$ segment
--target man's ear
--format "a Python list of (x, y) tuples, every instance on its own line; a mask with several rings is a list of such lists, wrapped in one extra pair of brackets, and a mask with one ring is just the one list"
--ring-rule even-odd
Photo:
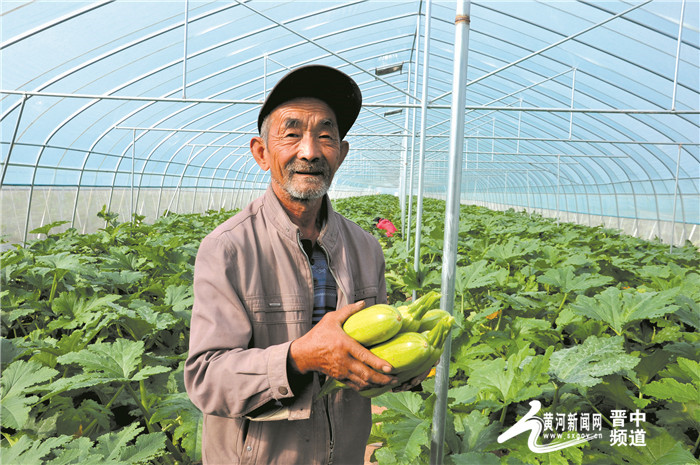
[(347, 141), (343, 140), (340, 143), (340, 159), (338, 165), (339, 166), (340, 166), (349, 152), (349, 144)]
[(269, 161), (267, 157), (267, 153), (265, 144), (262, 138), (258, 136), (251, 138), (250, 145), (250, 151), (257, 163), (263, 171), (268, 171), (270, 167)]

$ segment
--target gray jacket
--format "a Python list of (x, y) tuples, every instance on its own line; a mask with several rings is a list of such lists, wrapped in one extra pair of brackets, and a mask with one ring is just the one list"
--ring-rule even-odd
[[(220, 225), (202, 241), (196, 258), (194, 278), (194, 305), (192, 313), (189, 353), (184, 372), (186, 389), (192, 401), (204, 414), (202, 452), (204, 464), (286, 464), (362, 463), (371, 424), (370, 401), (349, 389), (318, 399), (319, 380), (317, 375), (307, 376), (294, 393), (287, 374), (287, 355), (291, 341), (310, 331), (313, 306), (313, 282), (310, 265), (301, 245), (298, 229), (289, 219), (272, 190), (268, 188), (265, 194), (236, 215)], [(338, 285), (338, 308), (363, 299), (367, 306), (386, 302), (385, 266), (382, 250), (375, 238), (333, 210), (327, 197), (326, 221), (317, 241), (329, 256), (329, 265)]]

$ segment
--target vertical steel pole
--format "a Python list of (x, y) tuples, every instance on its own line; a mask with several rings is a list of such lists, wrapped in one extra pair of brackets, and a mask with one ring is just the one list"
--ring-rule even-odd
[[(517, 135), (516, 154), (518, 155), (520, 154), (520, 150), (521, 128), (521, 120), (522, 112), (518, 110), (518, 124)], [(519, 100), (519, 107), (522, 108), (522, 103), (523, 99), (521, 97)]]
[(676, 209), (676, 205), (678, 189), (679, 171), (681, 151), (682, 149), (682, 144), (678, 144), (678, 150), (677, 163), (675, 177), (675, 183), (673, 201), (673, 210), (671, 232), (671, 243), (669, 251), (671, 253), (673, 250), (675, 235)]
[(134, 174), (135, 152), (135, 144), (136, 140), (135, 133), (135, 128), (132, 132), (132, 148), (131, 165), (130, 188), (130, 214), (131, 220), (133, 223), (134, 219)]
[[(402, 154), (401, 159), (399, 192), (400, 204), (401, 226), (401, 231), (402, 237), (405, 237), (406, 231), (406, 191), (407, 175), (408, 153), (408, 146), (409, 136), (408, 132), (409, 126), (409, 112), (407, 107), (405, 114), (404, 123), (404, 129), (405, 133), (402, 139)], [(406, 105), (409, 103), (411, 67), (411, 63), (408, 64), (407, 83)]]
[[(413, 203), (413, 194), (415, 159), (415, 144), (416, 110), (412, 108), (411, 146), (410, 167), (410, 175), (408, 189), (408, 204), (407, 225), (408, 227), (406, 237), (406, 251), (409, 252), (410, 248), (411, 222)], [(413, 98), (415, 98), (417, 90), (418, 70), (418, 66), (420, 51), (420, 23), (421, 17), (419, 13), (416, 20), (417, 41), (416, 46), (416, 57), (414, 71)]]
[[(450, 132), (448, 192), (446, 204), (442, 277), (441, 290), (442, 295), (440, 307), (452, 314), (454, 305), (457, 245), (459, 226), (460, 200), (462, 172), (460, 168), (464, 149), (464, 129), (466, 93), (470, 12), (470, 2), (466, 0), (457, 1), (455, 24), (455, 42), (453, 66), (453, 78)], [(442, 464), (444, 452), (444, 436), (446, 422), (447, 394), (449, 383), (449, 368), (451, 353), (451, 336), (444, 342), (444, 351), (436, 370), (436, 379), (435, 390), (437, 398), (434, 408), (431, 438), (431, 448), (430, 461), (431, 465)]]
[(186, 77), (187, 71), (187, 65), (188, 43), (188, 34), (189, 12), (189, 0), (185, 0), (185, 12), (184, 35), (183, 65), (182, 88), (182, 98), (185, 99), (186, 97), (186, 89), (187, 81)]
[(561, 216), (559, 203), (560, 199), (559, 200), (560, 192), (560, 154), (557, 154), (557, 175), (556, 198), (556, 204), (557, 216), (557, 220), (556, 224), (559, 225), (560, 217)]
[(680, 57), (680, 51), (682, 40), (683, 23), (684, 19), (685, 6), (686, 2), (683, 0), (680, 13), (678, 35), (676, 55), (675, 64), (675, 68), (673, 90), (671, 110), (675, 110), (678, 78), (679, 65)]
[[(419, 164), (418, 181), (416, 222), (414, 256), (414, 270), (417, 272), (420, 268), (420, 262), (421, 258), (420, 254), (423, 204), (423, 200), (425, 149), (426, 137), (425, 132), (427, 125), (426, 119), (427, 115), (428, 93), (429, 64), (431, 0), (426, 0), (426, 8), (424, 30), (424, 48), (422, 86), (421, 109), (421, 132), (419, 154)], [(414, 300), (416, 296), (414, 290), (413, 294)]]

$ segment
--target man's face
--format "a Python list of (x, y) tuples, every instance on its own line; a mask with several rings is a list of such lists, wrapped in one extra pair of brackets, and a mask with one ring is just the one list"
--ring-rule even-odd
[(335, 115), (328, 105), (319, 100), (310, 98), (300, 98), (285, 103), (277, 108), (268, 116), (267, 127), (267, 141), (259, 140), (264, 144), (262, 148), (251, 140), (251, 149), (261, 167), (265, 170), (270, 169), (274, 188), (280, 188), (293, 201), (315, 200), (324, 196), (329, 188), (334, 175), (348, 152), (348, 143), (340, 140)]

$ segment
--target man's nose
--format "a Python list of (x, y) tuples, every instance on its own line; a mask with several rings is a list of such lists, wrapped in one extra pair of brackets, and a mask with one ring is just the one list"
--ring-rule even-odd
[(321, 149), (319, 144), (315, 137), (305, 135), (302, 139), (299, 145), (298, 158), (310, 161), (317, 159), (321, 156)]

